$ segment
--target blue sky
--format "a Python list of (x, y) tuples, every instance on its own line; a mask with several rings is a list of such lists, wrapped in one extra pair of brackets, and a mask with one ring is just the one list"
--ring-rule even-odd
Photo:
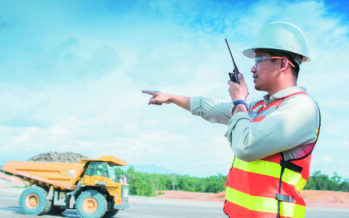
[(242, 55), (242, 51), (251, 45), (253, 37), (262, 26), (273, 21), (286, 21), (294, 23), (303, 29), (308, 38), (311, 52), (311, 62), (302, 65), (299, 81), (318, 102), (322, 113), (322, 126), (318, 144), (314, 151), (311, 171), (320, 170), (331, 175), (336, 171), (341, 177), (349, 178), (348, 165), (349, 137), (347, 133), (349, 94), (347, 66), (349, 45), (347, 3), (339, 1), (169, 1), (160, 0), (147, 1), (8, 1), (0, 0), (0, 165), (9, 160), (24, 160), (39, 153), (52, 151), (61, 152), (71, 151), (81, 153), (93, 158), (110, 154), (125, 160), (131, 165), (158, 165), (178, 173), (199, 176), (207, 176), (219, 173), (227, 174), (233, 155), (224, 136), (226, 126), (207, 122), (173, 105), (165, 105), (161, 107), (147, 105), (148, 96), (141, 94), (142, 89), (158, 90), (190, 96), (205, 96), (229, 100), (227, 81), (227, 72), (233, 68), (224, 40), (228, 39), (240, 71), (244, 73), (250, 92), (249, 100), (259, 99), (265, 94), (254, 90), (250, 70), (252, 61)]

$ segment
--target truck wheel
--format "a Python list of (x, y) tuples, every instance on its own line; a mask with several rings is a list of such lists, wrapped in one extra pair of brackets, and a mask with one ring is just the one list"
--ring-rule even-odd
[(52, 206), (51, 201), (47, 200), (46, 201), (47, 192), (46, 190), (40, 187), (36, 186), (32, 186), (23, 191), (21, 195), (20, 194), (19, 204), (21, 209), (25, 214), (40, 215), (44, 214), (45, 213), (50, 210), (51, 206)]
[(117, 209), (112, 209), (108, 211), (107, 211), (103, 218), (111, 218), (115, 216), (119, 210)]
[(97, 191), (93, 190), (88, 190), (83, 192), (79, 195), (79, 196), (76, 202), (76, 208), (80, 215), (85, 218), (100, 218), (104, 216), (107, 210), (107, 202), (105, 198), (102, 194)]

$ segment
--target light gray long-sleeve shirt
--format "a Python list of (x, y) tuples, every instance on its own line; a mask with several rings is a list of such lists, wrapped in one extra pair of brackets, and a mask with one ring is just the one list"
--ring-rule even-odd
[[(317, 104), (309, 95), (302, 94), (298, 94), (284, 100), (275, 111), (269, 114), (260, 122), (253, 122), (255, 114), (250, 111), (257, 102), (249, 103), (249, 113), (242, 112), (236, 113), (232, 117), (232, 110), (233, 106), (232, 102), (216, 100), (210, 98), (198, 97), (194, 97), (190, 99), (190, 109), (193, 115), (197, 115), (211, 122), (224, 124), (228, 125), (228, 129), (225, 135), (228, 140), (235, 155), (239, 158), (246, 161), (251, 161), (258, 160), (276, 153), (282, 152), (286, 160), (302, 157), (313, 149), (312, 143), (316, 141), (318, 128), (320, 123), (320, 113)], [(264, 96), (264, 104), (266, 106), (281, 98), (297, 92), (304, 92), (305, 90), (299, 87), (290, 87), (271, 96), (268, 95)]]

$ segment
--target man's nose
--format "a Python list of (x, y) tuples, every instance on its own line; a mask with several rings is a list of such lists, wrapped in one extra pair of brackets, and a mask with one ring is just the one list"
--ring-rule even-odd
[(256, 66), (254, 64), (251, 69), (252, 74), (253, 73), (256, 73), (257, 71)]

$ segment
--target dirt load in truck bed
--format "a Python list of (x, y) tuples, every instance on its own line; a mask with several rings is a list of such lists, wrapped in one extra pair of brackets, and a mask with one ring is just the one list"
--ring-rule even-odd
[(70, 152), (59, 153), (57, 152), (50, 152), (46, 153), (42, 153), (32, 157), (28, 159), (28, 161), (32, 161), (51, 162), (70, 162), (75, 163), (73, 162), (78, 162), (82, 159), (89, 158), (86, 156), (81, 154)]

